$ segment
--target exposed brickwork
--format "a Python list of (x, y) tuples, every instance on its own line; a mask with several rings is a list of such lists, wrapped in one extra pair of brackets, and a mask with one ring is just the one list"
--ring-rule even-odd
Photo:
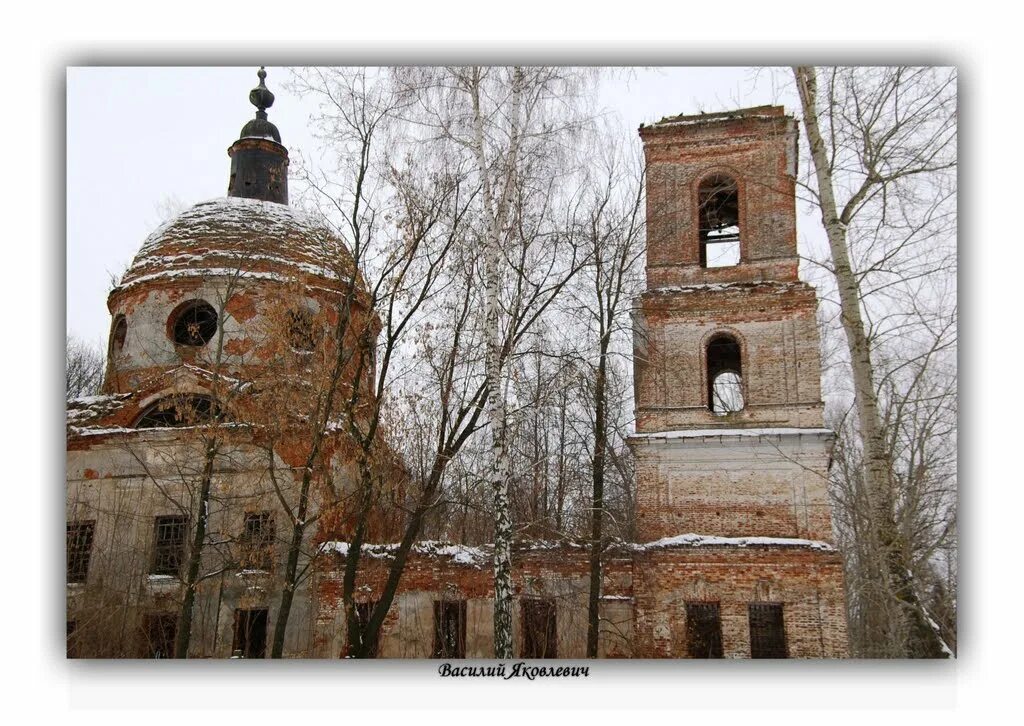
[[(826, 484), (832, 435), (823, 429), (815, 290), (797, 279), (795, 200), (796, 123), (777, 106), (720, 114), (671, 118), (641, 130), (648, 166), (648, 290), (637, 302), (635, 350), (637, 511), (642, 543), (689, 532), (732, 538), (797, 538), (793, 541), (616, 544), (605, 553), (600, 657), (687, 657), (686, 602), (718, 602), (724, 657), (750, 657), (749, 605), (764, 602), (781, 603), (789, 657), (844, 657), (847, 653), (842, 564), (832, 540)], [(68, 409), (68, 520), (95, 521), (95, 551), (87, 583), (68, 585), (68, 608), (83, 654), (105, 655), (112, 645), (88, 634), (121, 631), (131, 641), (147, 614), (175, 611), (182, 584), (148, 577), (153, 517), (172, 513), (167, 497), (184, 499), (188, 482), (164, 457), (193, 462), (199, 440), (177, 430), (131, 430), (141, 411), (168, 393), (212, 393), (207, 349), (175, 345), (167, 334), (168, 314), (189, 299), (225, 300), (223, 375), (256, 381), (280, 349), (266, 321), (299, 302), (331, 330), (345, 271), (329, 269), (342, 245), (315, 223), (282, 206), (244, 199), (200, 204), (151, 236), (108, 302), (112, 315), (127, 318), (127, 336), (116, 351), (112, 342), (104, 396), (78, 401)], [(466, 601), (466, 657), (493, 656), (493, 576), (487, 549), (458, 558), (437, 549), (412, 553), (384, 626), (380, 657), (429, 657), (433, 649), (435, 600)], [(521, 544), (514, 554), (514, 653), (523, 652), (520, 599), (535, 596), (556, 602), (558, 657), (585, 657), (589, 554), (584, 544)], [(268, 608), (272, 628), (281, 582), (279, 563), (268, 572), (226, 572), (199, 584), (192, 652), (198, 657), (230, 654), (234, 608)], [(277, 501), (255, 433), (224, 431), (225, 465), (215, 472), (211, 534), (225, 541), (243, 531), (245, 511), (274, 511)], [(345, 625), (342, 609), (341, 553), (322, 557), (296, 596), (285, 654), (330, 658), (344, 655)], [(729, 174), (739, 192), (740, 264), (708, 269), (700, 266), (697, 188), (710, 174)], [(743, 409), (717, 416), (708, 407), (707, 343), (720, 333), (735, 339), (742, 365)], [(333, 476), (343, 498), (352, 472), (350, 442), (341, 434), (327, 437), (318, 476)], [(354, 599), (369, 603), (381, 597), (390, 561), (384, 547), (363, 557)], [(342, 504), (321, 512), (306, 547), (351, 536), (353, 511)], [(273, 451), (295, 478), (304, 466), (309, 442), (283, 434)], [(382, 505), (369, 535), (394, 539), (400, 509)], [(357, 299), (352, 328), (376, 326)], [(242, 413), (251, 395), (232, 400)]]
[[(648, 165), (647, 180), (648, 241), (647, 264), (648, 287), (767, 279), (785, 281), (797, 280), (795, 195), (793, 171), (796, 165), (797, 123), (779, 107), (763, 107), (735, 112), (668, 119), (640, 130)], [(736, 180), (740, 189), (741, 267), (703, 269), (699, 266), (696, 215), (698, 185), (708, 174), (724, 172)]]
[[(636, 317), (635, 352), (635, 387), (638, 411), (637, 432), (672, 430), (682, 428), (734, 427), (745, 425), (788, 427), (821, 427), (823, 409), (820, 396), (819, 340), (815, 317), (816, 299), (813, 288), (803, 283), (763, 283), (649, 292), (642, 296)], [(708, 409), (706, 350), (708, 338), (718, 332), (730, 333), (742, 348), (744, 410), (726, 417), (714, 416)]]
[[(766, 547), (761, 548), (685, 547), (638, 551), (617, 546), (606, 557), (601, 607), (600, 657), (687, 658), (686, 602), (720, 602), (724, 657), (749, 658), (748, 604), (763, 601), (783, 603), (788, 656), (802, 658), (834, 658), (846, 655), (845, 617), (840, 558), (836, 553), (804, 548)], [(430, 657), (433, 633), (433, 602), (440, 599), (467, 601), (466, 657), (491, 657), (493, 650), (493, 578), (488, 561), (461, 565), (442, 555), (412, 555), (404, 572), (400, 590), (384, 625), (380, 657)], [(587, 555), (581, 547), (561, 547), (548, 550), (521, 550), (514, 556), (514, 654), (522, 649), (520, 601), (524, 597), (545, 597), (555, 601), (559, 658), (585, 658), (586, 629)], [(342, 557), (317, 577), (316, 656), (333, 658), (344, 652), (345, 627), (341, 598)], [(380, 599), (389, 560), (371, 558), (362, 566), (356, 602), (371, 602)]]
[[(735, 537), (765, 536), (832, 540), (830, 509), (826, 486), (832, 435), (823, 429), (815, 291), (798, 280), (794, 180), (798, 127), (781, 107), (763, 107), (728, 113), (670, 118), (641, 130), (648, 167), (648, 291), (638, 300), (634, 336), (637, 433), (630, 443), (637, 457), (638, 535), (647, 541), (689, 531)], [(746, 606), (761, 599), (784, 603), (784, 622), (791, 657), (843, 657), (847, 653), (842, 568), (836, 553), (770, 549), (757, 552), (724, 550), (710, 557), (704, 552), (657, 552), (638, 563), (634, 585), (637, 600), (635, 649), (652, 657), (682, 657), (686, 645), (674, 620), (683, 616), (685, 598), (720, 602), (726, 657), (750, 654)], [(700, 266), (697, 189), (712, 174), (728, 174), (738, 189), (740, 260), (732, 267), (706, 268)], [(740, 349), (743, 409), (720, 416), (709, 409), (708, 342), (721, 333), (729, 336)]]

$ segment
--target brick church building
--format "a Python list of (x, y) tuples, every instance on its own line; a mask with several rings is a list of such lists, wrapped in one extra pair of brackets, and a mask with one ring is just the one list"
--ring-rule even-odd
[[(826, 485), (833, 434), (823, 427), (815, 290), (798, 278), (794, 176), (797, 160), (797, 124), (780, 106), (671, 118), (639, 129), (647, 161), (647, 290), (634, 302), (635, 431), (628, 442), (636, 458), (637, 542), (614, 543), (604, 555), (599, 655), (622, 658), (838, 658), (848, 656), (842, 561), (833, 544)], [(278, 471), (299, 472), (306, 452), (301, 441), (268, 445), (216, 415), (229, 400), (245, 401), (278, 354), (274, 340), (294, 334), (295, 322), (274, 328), (283, 305), (302, 312), (302, 321), (327, 313), (342, 285), (345, 244), (315, 220), (288, 206), (287, 151), (265, 112), (274, 99), (261, 82), (251, 98), (259, 110), (230, 148), (231, 172), (227, 198), (197, 204), (152, 233), (107, 301), (113, 320), (103, 394), (69, 401), (67, 434), (68, 654), (87, 657), (167, 657), (173, 650), (194, 524), (197, 481), (216, 494), (203, 522), (224, 568), (202, 563), (211, 576), (192, 580), (195, 602), (189, 657), (264, 657), (280, 599), (282, 548), (275, 546), (274, 523), (285, 522)], [(425, 541), (414, 548), (383, 627), (377, 657), (493, 657), (491, 549)], [(514, 545), (514, 653), (523, 657), (581, 658), (586, 655), (589, 549), (585, 542), (523, 541)], [(335, 659), (345, 651), (345, 622), (340, 595), (347, 543), (329, 541), (294, 598), (284, 655)], [(373, 608), (386, 578), (388, 545), (371, 545), (360, 569), (359, 608)], [(343, 479), (351, 464), (340, 430), (323, 443), (332, 475)], [(213, 429), (222, 456), (200, 466)]]

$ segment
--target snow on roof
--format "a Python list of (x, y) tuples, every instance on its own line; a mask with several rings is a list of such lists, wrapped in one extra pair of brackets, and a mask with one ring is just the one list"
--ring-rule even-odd
[(66, 415), (67, 425), (81, 425), (93, 420), (109, 415), (119, 409), (132, 394), (95, 395), (79, 397), (67, 401)]
[[(98, 428), (74, 426), (69, 426), (69, 432), (74, 435), (80, 437), (125, 434), (135, 434), (139, 433), (140, 429), (124, 427), (116, 427)], [(158, 430), (154, 428), (140, 430), (144, 432)]]
[(705, 283), (689, 285), (675, 285), (651, 287), (645, 291), (649, 294), (678, 294), (701, 293), (720, 291), (744, 291), (754, 288), (774, 288), (777, 295), (797, 289), (806, 289), (809, 285), (801, 281), (788, 282), (770, 281), (758, 282)]
[(785, 107), (770, 105), (759, 106), (712, 113), (684, 114), (663, 118), (646, 128), (655, 128), (686, 125), (700, 125), (712, 123), (720, 123), (743, 119), (772, 119), (785, 118)]
[(344, 244), (322, 219), (286, 205), (254, 199), (228, 197), (201, 202), (163, 224), (148, 237), (123, 277), (117, 289), (123, 289), (145, 282), (183, 277), (225, 277), (239, 274), (244, 279), (287, 281), (298, 274), (316, 276), (334, 281), (347, 279), (352, 264), (351, 257)]
[[(427, 540), (413, 544), (412, 552), (422, 555), (438, 557), (448, 557), (455, 564), (479, 567), (489, 561), (490, 554), (477, 547), (453, 544)], [(382, 559), (393, 557), (399, 546), (398, 542), (390, 544), (366, 544), (361, 547), (361, 553), (369, 557)], [(332, 552), (344, 557), (348, 555), (350, 543), (341, 541), (329, 541), (323, 543), (320, 548), (322, 552)]]
[(734, 547), (738, 548), (759, 547), (791, 547), (804, 548), (830, 552), (836, 551), (834, 546), (823, 541), (794, 538), (787, 538), (756, 536), (746, 537), (724, 537), (689, 533), (660, 539), (652, 542), (634, 546), (637, 550), (648, 551), (671, 548), (688, 547)]
[(634, 440), (661, 440), (702, 438), (713, 437), (770, 437), (793, 436), (825, 436), (830, 437), (834, 435), (833, 430), (821, 428), (763, 427), (765, 428), (730, 428), (696, 429), (641, 433), (631, 434), (627, 439)]
[[(815, 540), (761, 536), (729, 537), (688, 533), (644, 543), (614, 542), (607, 551), (612, 552), (638, 553), (671, 549), (710, 547), (739, 548), (779, 547), (807, 549), (826, 552), (836, 552), (835, 547), (827, 542)], [(450, 558), (454, 564), (469, 565), (479, 568), (488, 564), (493, 552), (493, 544), (484, 544), (476, 546), (459, 545), (435, 541), (422, 541), (413, 545), (412, 553), (429, 557)], [(514, 543), (514, 551), (521, 553), (553, 550), (566, 548), (587, 551), (590, 543), (566, 539), (557, 541), (518, 541)], [(364, 544), (361, 549), (363, 555), (379, 559), (392, 558), (399, 547), (398, 543), (386, 544)], [(321, 551), (347, 557), (350, 543), (342, 541), (329, 541), (321, 544)]]

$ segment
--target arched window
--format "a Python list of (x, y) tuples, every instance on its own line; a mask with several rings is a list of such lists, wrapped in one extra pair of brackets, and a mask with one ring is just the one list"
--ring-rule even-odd
[(714, 174), (704, 179), (698, 188), (699, 222), (699, 250), (701, 267), (710, 268), (733, 266), (740, 262), (739, 194), (738, 186), (734, 179), (724, 174)]
[(708, 344), (706, 353), (707, 369), (708, 401), (709, 410), (716, 415), (725, 415), (741, 410), (744, 406), (742, 386), (742, 366), (740, 345), (733, 337), (723, 334), (714, 336)]
[(185, 346), (200, 347), (207, 344), (216, 333), (218, 324), (218, 315), (216, 310), (208, 303), (202, 300), (191, 300), (177, 307), (170, 317), (168, 323), (169, 335), (176, 344)]
[(149, 406), (139, 417), (135, 425), (137, 429), (193, 426), (213, 421), (221, 411), (215, 401), (207, 396), (195, 394), (179, 394), (166, 397)]
[(126, 318), (122, 313), (115, 317), (112, 328), (110, 343), (110, 352), (113, 354), (120, 353), (124, 346), (127, 333), (127, 323)]

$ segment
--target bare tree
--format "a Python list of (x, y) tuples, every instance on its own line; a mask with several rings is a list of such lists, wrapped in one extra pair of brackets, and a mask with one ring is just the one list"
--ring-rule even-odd
[[(337, 375), (327, 376), (325, 391), (336, 397), (331, 417), (317, 416), (316, 430), (338, 425), (353, 443), (356, 473), (347, 521), (334, 532), (345, 536), (343, 590), (348, 656), (368, 657), (376, 652), (380, 629), (398, 588), (407, 557), (418, 538), (427, 513), (437, 505), (447, 465), (476, 428), (486, 395), (482, 381), (462, 378), (466, 355), (463, 330), (476, 309), (474, 263), (455, 254), (467, 226), (468, 210), (476, 192), (459, 163), (436, 154), (430, 145), (412, 145), (395, 130), (409, 131), (401, 115), (409, 101), (386, 71), (332, 69), (301, 72), (297, 84), (301, 91), (315, 95), (322, 101), (321, 129), (340, 163), (331, 180), (309, 173), (306, 178), (313, 195), (335, 219), (350, 248), (352, 264), (345, 272), (351, 294), (339, 300), (333, 337), (340, 343), (329, 357), (335, 370), (351, 366), (355, 381), (366, 379), (368, 386), (338, 386)], [(401, 506), (406, 512), (381, 598), (366, 617), (360, 617), (356, 601), (362, 549), (374, 533), (373, 518), (381, 494), (398, 479), (404, 488), (401, 500), (389, 503), (393, 510)], [(387, 441), (410, 441), (397, 412), (423, 414), (402, 392), (436, 389), (437, 418), (420, 430), (434, 433), (430, 445), (418, 436), (420, 458), (403, 461)], [(450, 313), (450, 335), (442, 341), (432, 334), (431, 318), (442, 312)], [(359, 317), (352, 314), (357, 301), (363, 312)], [(409, 151), (402, 156), (403, 140)]]
[(547, 218), (560, 190), (559, 182), (568, 172), (561, 142), (581, 124), (573, 102), (585, 73), (572, 69), (544, 67), (474, 67), (404, 70), (400, 76), (419, 103), (421, 118), (454, 153), (471, 157), (480, 191), (478, 207), (483, 229), (481, 233), (486, 342), (487, 419), (490, 439), (490, 474), (494, 515), (495, 653), (498, 658), (512, 658), (512, 620), (511, 545), (513, 530), (510, 497), (505, 366), (516, 347), (580, 266), (573, 251), (566, 258)]
[(858, 499), (866, 504), (866, 524), (857, 530), (868, 575), (862, 579), (868, 644), (865, 655), (941, 657), (950, 652), (937, 626), (923, 604), (906, 527), (901, 527), (899, 502), (910, 493), (913, 479), (901, 475), (907, 406), (918, 397), (919, 385), (906, 382), (905, 373), (948, 356), (955, 346), (955, 308), (950, 310), (950, 291), (955, 301), (955, 245), (956, 72), (948, 69), (892, 68), (832, 68), (819, 72), (807, 66), (794, 69), (810, 151), (813, 181), (803, 186), (821, 215), (831, 251), (825, 266), (834, 278), (852, 388), (859, 483)]
[(589, 257), (576, 286), (576, 313), (586, 322), (582, 337), (586, 347), (582, 350), (587, 391), (590, 402), (591, 486), (589, 507), (590, 533), (590, 584), (588, 610), (587, 657), (597, 657), (600, 622), (599, 609), (602, 578), (602, 553), (607, 543), (605, 533), (605, 485), (609, 467), (608, 457), (612, 444), (610, 394), (609, 390), (614, 358), (628, 346), (630, 329), (624, 323), (635, 292), (641, 287), (640, 264), (644, 250), (643, 181), (642, 160), (625, 158), (622, 149), (608, 137), (594, 145), (607, 151), (583, 189), (581, 204), (575, 208), (570, 230), (580, 237)]
[(72, 335), (68, 335), (66, 342), (66, 363), (65, 367), (66, 381), (66, 396), (68, 400), (97, 393), (100, 389), (102, 382), (106, 361), (104, 354), (99, 348), (88, 344)]

